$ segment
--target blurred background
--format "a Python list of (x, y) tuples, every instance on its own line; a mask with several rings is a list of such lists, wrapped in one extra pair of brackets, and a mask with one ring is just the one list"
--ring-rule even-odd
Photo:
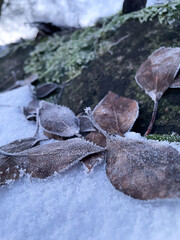
[[(22, 38), (23, 39), (30, 39), (36, 36), (38, 29), (30, 24), (33, 22), (49, 22), (55, 25), (60, 26), (65, 26), (84, 27), (89, 25), (93, 25), (98, 18), (107, 16), (115, 13), (122, 10), (123, 2), (125, 0), (0, 0), (0, 45), (3, 45), (17, 41)], [(146, 6), (157, 4), (165, 3), (167, 0), (147, 0)]]

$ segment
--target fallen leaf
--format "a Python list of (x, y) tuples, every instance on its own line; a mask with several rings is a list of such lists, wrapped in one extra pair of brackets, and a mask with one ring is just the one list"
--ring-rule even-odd
[(83, 139), (79, 138), (75, 138), (64, 141), (60, 141), (48, 144), (36, 146), (36, 147), (15, 154), (11, 154), (3, 153), (5, 154), (16, 163), (19, 167), (23, 169), (28, 173), (32, 175), (32, 177), (41, 178), (45, 178), (52, 175), (55, 172), (60, 172), (65, 170), (78, 162), (85, 157), (92, 154), (100, 152), (104, 150), (104, 148), (95, 145)]
[(28, 120), (36, 120), (37, 111), (39, 107), (40, 101), (40, 100), (35, 99), (31, 101), (30, 101), (28, 105), (27, 106), (23, 108), (23, 112), (27, 119)]
[(61, 140), (63, 140), (63, 137), (59, 136), (55, 134), (50, 133), (44, 130), (43, 133), (47, 138), (48, 136), (48, 139)]
[[(19, 178), (20, 174), (20, 169), (17, 165), (13, 160), (9, 160), (8, 157), (4, 157), (3, 160), (2, 164), (1, 162), (0, 164), (0, 186), (3, 185), (7, 184), (9, 180), (10, 181), (15, 180)], [(0, 158), (0, 163), (1, 161), (2, 159), (3, 158)]]
[(146, 61), (140, 66), (136, 74), (135, 79), (139, 86), (145, 90), (146, 94), (148, 94), (154, 102), (154, 107), (151, 121), (149, 126), (145, 134), (146, 135), (150, 134), (152, 128), (154, 123), (157, 111), (158, 103), (163, 94), (173, 83), (178, 72), (180, 68), (180, 48), (169, 48), (161, 47), (150, 55)]
[(180, 88), (180, 73), (178, 73), (172, 84), (171, 83), (170, 88)]
[(135, 198), (145, 200), (149, 199), (162, 198), (173, 198), (180, 197), (180, 153), (176, 150), (170, 146), (161, 144), (156, 142), (142, 141), (126, 139), (122, 138), (121, 140), (113, 139), (107, 139), (107, 159), (106, 172), (108, 177), (110, 181), (116, 189), (122, 192)]
[(63, 137), (70, 137), (78, 134), (80, 129), (79, 122), (79, 120), (72, 111), (68, 108), (64, 106), (60, 106), (56, 105), (43, 101), (41, 101), (39, 111), (39, 120), (41, 125), (47, 132)]
[[(82, 160), (83, 163), (88, 173), (96, 166), (102, 162), (103, 162), (105, 158), (105, 154), (104, 152), (100, 152), (100, 153), (95, 154), (91, 156), (88, 156)], [(105, 146), (106, 148), (106, 139), (104, 135), (98, 131), (97, 131), (89, 133), (86, 137), (85, 136), (86, 140), (87, 140), (94, 143), (95, 144), (104, 148)]]
[[(16, 140), (6, 145), (0, 147), (0, 151), (1, 150), (5, 152), (11, 153), (20, 152), (24, 150), (29, 149), (33, 147), (40, 141), (42, 140), (40, 139), (39, 139), (32, 137), (28, 137), (30, 138), (27, 138)], [(1, 154), (0, 156), (1, 158)]]
[(37, 98), (43, 98), (47, 96), (56, 90), (59, 86), (58, 84), (52, 83), (45, 83), (40, 85), (39, 85), (36, 90), (36, 94)]
[(95, 129), (91, 121), (87, 116), (83, 115), (82, 116), (78, 116), (78, 118), (80, 122), (80, 131), (81, 133), (86, 132), (96, 131), (95, 130)]
[(106, 155), (106, 153), (104, 152), (100, 153), (102, 152), (98, 153), (97, 153), (91, 156), (89, 156), (83, 159), (82, 161), (85, 167), (85, 171), (88, 173), (90, 173), (95, 167), (103, 162), (104, 162)]
[[(1, 185), (5, 184), (8, 180), (13, 180), (18, 178), (20, 173), (20, 169), (17, 165), (15, 161), (11, 159), (7, 156), (0, 155), (0, 185)], [(0, 150), (9, 153), (17, 153), (33, 147), (41, 140), (31, 137), (30, 138), (26, 138), (14, 141), (8, 144), (1, 147), (0, 146)]]
[(120, 97), (116, 94), (110, 91), (109, 91), (107, 95), (103, 98), (95, 108), (93, 111), (93, 115), (94, 119), (99, 125), (105, 131), (110, 134), (118, 134), (122, 136), (125, 132), (129, 131), (132, 127), (139, 114), (139, 110), (138, 103), (134, 100), (128, 98)]

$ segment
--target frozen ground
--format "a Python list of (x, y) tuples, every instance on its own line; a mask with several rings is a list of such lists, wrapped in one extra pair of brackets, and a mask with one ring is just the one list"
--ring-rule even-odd
[[(61, 174), (56, 175), (44, 180), (24, 178), (20, 180), (0, 188), (0, 240), (86, 240), (138, 240), (142, 239), (151, 240), (180, 240), (180, 199), (173, 199), (146, 201), (135, 200), (115, 190), (108, 180), (105, 173), (104, 165), (98, 166), (92, 174), (86, 175), (83, 170), (82, 166), (79, 164), (74, 167)], [(35, 124), (28, 122), (22, 114), (20, 109), (12, 108), (0, 107), (0, 145), (3, 145), (15, 139), (32, 136), (35, 129)], [(27, 104), (32, 97), (28, 87), (23, 87), (0, 95), (0, 104), (6, 104), (16, 106), (22, 106)], [(134, 133), (129, 133), (127, 137), (139, 138), (140, 136)]]

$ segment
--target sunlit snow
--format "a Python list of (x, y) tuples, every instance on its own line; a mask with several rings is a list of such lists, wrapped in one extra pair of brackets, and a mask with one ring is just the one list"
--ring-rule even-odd
[[(146, 201), (135, 200), (114, 189), (106, 176), (104, 164), (99, 166), (89, 175), (85, 174), (81, 163), (77, 165), (63, 173), (50, 177), (44, 180), (40, 179), (31, 179), (27, 177), (4, 186), (0, 187), (0, 240), (42, 240), (77, 240), (127, 240), (138, 240), (142, 239), (151, 240), (180, 240), (180, 199), (173, 199)], [(20, 109), (16, 108), (0, 106), (0, 145), (4, 145), (13, 140), (34, 135), (35, 124), (26, 120)], [(27, 86), (9, 92), (0, 94), (0, 105), (4, 104), (14, 106), (21, 106), (26, 105), (32, 98), (32, 94)], [(125, 137), (143, 139), (140, 135), (136, 133), (128, 133)], [(180, 147), (174, 143), (179, 150)]]

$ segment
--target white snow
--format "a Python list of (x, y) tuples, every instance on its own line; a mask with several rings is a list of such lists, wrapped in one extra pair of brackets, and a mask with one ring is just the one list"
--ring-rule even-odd
[[(34, 37), (37, 33), (37, 29), (31, 27), (28, 25), (34, 21), (51, 22), (57, 25), (61, 25), (76, 26), (80, 25), (84, 27), (85, 26), (93, 25), (98, 18), (108, 16), (116, 13), (122, 10), (124, 0), (5, 0), (5, 2), (9, 2), (10, 5), (2, 11), (2, 15), (0, 19), (0, 45), (2, 45), (17, 41), (19, 38), (30, 39)], [(156, 4), (165, 3), (167, 0), (147, 0), (146, 6), (151, 6)]]
[[(171, 199), (147, 201), (136, 200), (123, 194), (115, 189), (108, 180), (106, 176), (104, 165), (100, 165), (89, 175), (85, 174), (81, 163), (63, 173), (55, 175), (46, 179), (30, 179), (29, 177), (23, 178), (8, 185), (0, 187), (0, 240), (62, 240), (137, 240), (143, 239), (150, 240), (180, 240), (180, 199)], [(0, 145), (3, 145), (15, 139), (32, 136), (35, 130), (35, 124), (27, 121), (19, 109), (7, 107), (0, 107)], [(27, 86), (9, 92), (0, 94), (0, 104), (6, 104), (16, 106), (21, 106), (25, 105), (31, 100), (32, 94)], [(141, 139), (143, 138), (138, 134), (128, 132), (126, 137)]]

